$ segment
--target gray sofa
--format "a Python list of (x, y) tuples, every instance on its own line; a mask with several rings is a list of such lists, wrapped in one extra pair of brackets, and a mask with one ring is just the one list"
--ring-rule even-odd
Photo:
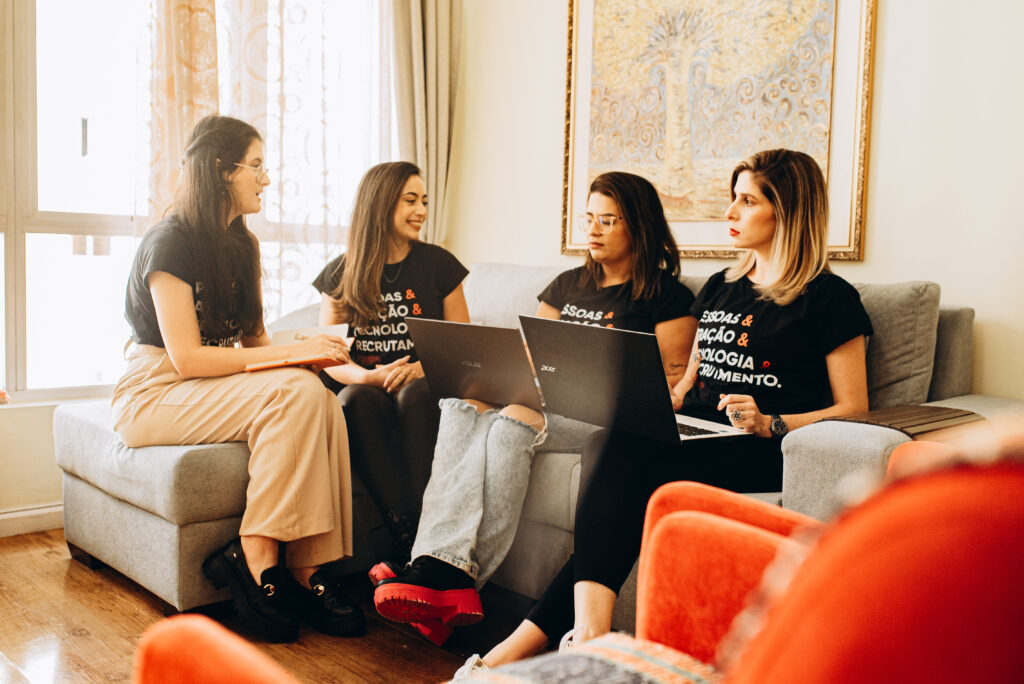
[[(172, 609), (183, 610), (228, 598), (225, 590), (214, 590), (200, 573), (201, 559), (236, 534), (244, 504), (248, 450), (244, 444), (126, 448), (113, 433), (107, 401), (64, 404), (55, 411), (54, 425), (57, 461), (64, 472), (65, 535), (72, 550), (107, 563), (156, 594)], [(916, 282), (891, 285), (858, 285), (876, 331), (867, 349), (871, 408), (936, 400), (988, 414), (1008, 407), (1007, 403), (970, 394), (972, 309), (939, 307), (939, 287), (933, 283)], [(566, 434), (553, 435), (537, 452), (516, 541), (492, 582), (536, 598), (571, 552), (581, 443), (592, 427), (580, 424)], [(820, 517), (835, 505), (834, 487), (843, 474), (863, 463), (880, 470), (892, 449), (907, 437), (893, 430), (849, 423), (826, 422), (793, 431), (784, 442), (785, 467), (783, 492), (767, 498)], [(561, 269), (500, 264), (475, 265), (464, 284), (472, 320), (489, 325), (516, 326), (518, 314), (534, 314), (537, 294)], [(390, 541), (361, 483), (354, 477), (355, 555), (347, 564), (352, 572), (361, 571), (386, 554)], [(632, 578), (621, 594), (614, 623), (618, 629), (631, 629), (635, 602)], [(284, 329), (315, 324), (316, 306), (311, 306), (278, 320), (273, 327)], [(704, 278), (682, 278), (696, 293)]]

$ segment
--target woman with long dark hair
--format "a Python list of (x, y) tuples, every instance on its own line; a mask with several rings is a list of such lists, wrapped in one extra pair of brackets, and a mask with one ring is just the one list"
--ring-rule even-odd
[(585, 442), (575, 528), (574, 553), (524, 621), (512, 634), (483, 657), (473, 656), (461, 670), (463, 674), (527, 657), (560, 640), (569, 646), (609, 632), (615, 599), (638, 556), (647, 501), (658, 487), (670, 481), (693, 480), (740, 492), (779, 491), (782, 477), (781, 439), (788, 431), (824, 419), (868, 410), (864, 339), (873, 331), (856, 289), (829, 269), (827, 254), (828, 201), (824, 178), (816, 162), (805, 153), (782, 149), (759, 152), (735, 167), (731, 180), (732, 201), (725, 213), (733, 246), (744, 250), (734, 265), (710, 277), (690, 310), (700, 324), (687, 370), (671, 391), (678, 412), (735, 426), (750, 435), (695, 440), (669, 445), (617, 430), (600, 431)]
[[(352, 554), (351, 490), (345, 419), (337, 402), (311, 370), (290, 367), (244, 373), (247, 364), (324, 356), (346, 364), (349, 356), (343, 339), (322, 334), (294, 345), (272, 346), (263, 322), (258, 239), (247, 229), (244, 216), (261, 210), (261, 193), (268, 184), (261, 137), (251, 125), (231, 117), (207, 116), (194, 127), (185, 152), (180, 189), (168, 216), (146, 232), (137, 250), (126, 292), (126, 315), (134, 334), (127, 369), (115, 388), (112, 405), (117, 433), (130, 448), (162, 444), (197, 444), (244, 441), (250, 446), (249, 479), (239, 536), (207, 558), (202, 569), (216, 587), (228, 586), (242, 623), (268, 640), (287, 641), (297, 638), (300, 617), (325, 634), (360, 634), (365, 627), (362, 612), (343, 595), (323, 566)], [(281, 543), (286, 568), (279, 567)]]
[(420, 169), (410, 162), (386, 162), (368, 169), (358, 188), (345, 253), (328, 263), (313, 284), (322, 293), (320, 325), (347, 323), (354, 334), (350, 363), (327, 369), (320, 376), (338, 395), (346, 416), (352, 464), (378, 509), (393, 539), (392, 557), (397, 561), (408, 561), (437, 434), (440, 411), (437, 397), (430, 392), (405, 323), (407, 316), (466, 322), (470, 321), (462, 286), (467, 270), (449, 251), (419, 240), (426, 217), (428, 200)]
[[(565, 418), (541, 414), (525, 406), (493, 407), (477, 400), (443, 399), (441, 422), (430, 481), (424, 494), (422, 514), (408, 570), (380, 563), (370, 573), (378, 582), (374, 604), (384, 617), (411, 623), (436, 642), (445, 639), (452, 625), (468, 624), (483, 617), (477, 590), (500, 565), (513, 541), (527, 487), (534, 449), (551, 432), (563, 430)], [(585, 265), (562, 273), (539, 294), (538, 317), (612, 327), (655, 334), (661, 351), (667, 380), (674, 385), (681, 377), (697, 325), (689, 310), (694, 296), (679, 280), (679, 255), (656, 190), (646, 179), (630, 173), (612, 172), (599, 175), (591, 184), (586, 213), (578, 218), (589, 239)]]

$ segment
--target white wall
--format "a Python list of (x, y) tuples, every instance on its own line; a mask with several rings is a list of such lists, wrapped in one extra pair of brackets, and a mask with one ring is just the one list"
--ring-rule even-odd
[[(1014, 348), (1024, 341), (1024, 279), (1017, 264), (1024, 252), (1024, 134), (1024, 69), (1017, 27), (1024, 24), (1024, 2), (986, 0), (967, 3), (927, 0), (878, 1), (864, 262), (836, 264), (836, 271), (851, 280), (877, 282), (925, 279), (941, 283), (943, 303), (973, 306), (976, 310), (974, 391), (1024, 399), (1024, 357)], [(559, 255), (565, 98), (567, 3), (548, 0), (522, 0), (512, 3), (465, 0), (462, 63), (457, 101), (448, 215), (448, 246), (468, 265), (486, 261), (576, 266), (580, 260)], [(706, 275), (725, 266), (723, 261), (686, 260), (684, 270)]]

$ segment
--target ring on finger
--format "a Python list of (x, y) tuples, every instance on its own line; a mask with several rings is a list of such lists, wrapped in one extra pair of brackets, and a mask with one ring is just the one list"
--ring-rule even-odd
[(738, 409), (734, 409), (730, 414), (731, 419), (734, 421), (739, 421), (742, 417), (742, 412)]

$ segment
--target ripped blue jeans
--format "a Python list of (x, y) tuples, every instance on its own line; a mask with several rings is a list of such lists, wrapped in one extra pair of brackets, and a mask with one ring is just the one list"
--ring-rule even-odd
[(471, 405), (459, 399), (446, 398), (440, 401), (441, 418), (430, 478), (425, 491), (417, 535), (412, 550), (412, 557), (431, 556), (460, 568), (476, 580), (477, 588), (481, 587), (495, 571), (507, 554), (516, 533), (528, 485), (534, 449), (547, 438), (547, 427), (540, 431), (517, 420), (501, 415), (495, 409), (481, 414)]

